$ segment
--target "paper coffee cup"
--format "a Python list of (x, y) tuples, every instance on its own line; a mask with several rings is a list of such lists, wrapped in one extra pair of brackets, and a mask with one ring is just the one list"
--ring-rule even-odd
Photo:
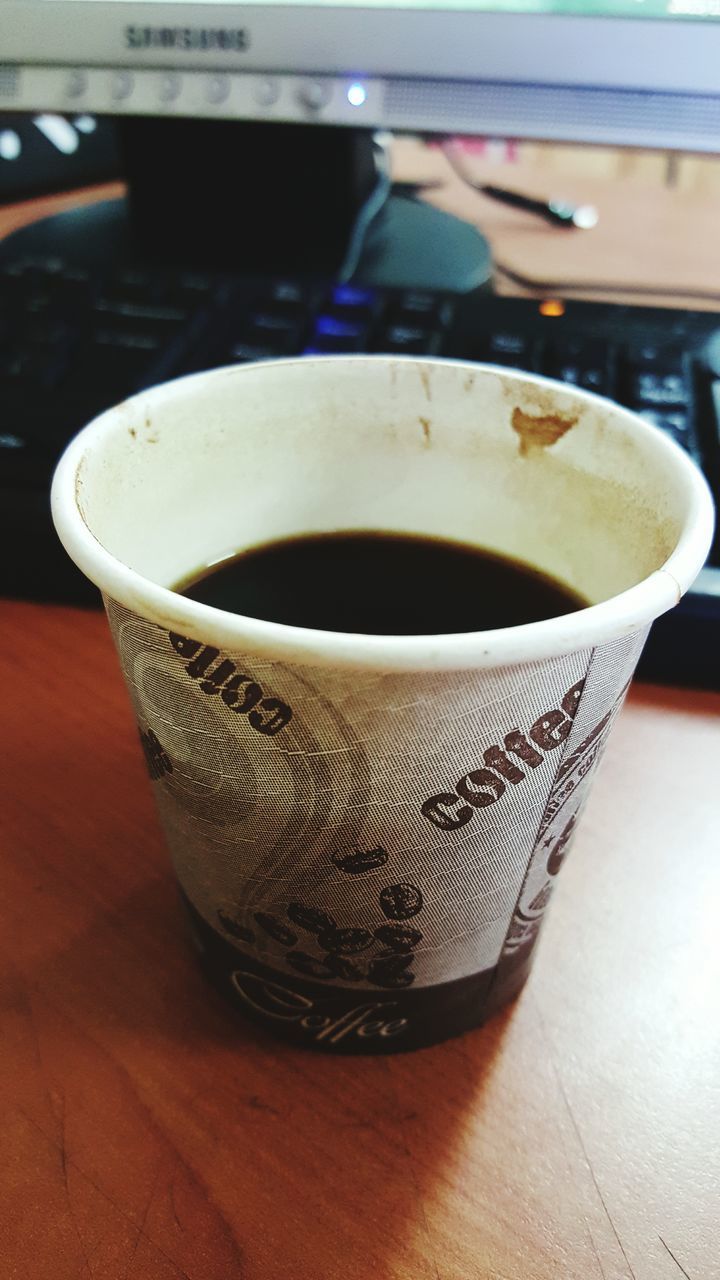
[[(701, 568), (710, 544), (713, 507), (703, 478), (682, 452), (658, 431), (613, 403), (548, 380), (486, 366), (384, 357), (341, 357), (264, 363), (195, 375), (141, 394), (99, 417), (70, 444), (56, 471), (52, 497), (56, 527), (71, 557), (102, 591), (195, 943), (214, 982), (249, 1016), (298, 1044), (334, 1052), (386, 1052), (425, 1045), (472, 1028), (519, 989), (592, 777), (653, 619), (675, 604)], [(350, 529), (407, 532), (461, 540), (531, 563), (585, 595), (591, 607), (547, 621), (481, 633), (401, 637), (317, 632), (230, 614), (181, 597), (170, 586), (226, 553), (297, 534)], [(442, 629), (443, 583), (427, 582)]]

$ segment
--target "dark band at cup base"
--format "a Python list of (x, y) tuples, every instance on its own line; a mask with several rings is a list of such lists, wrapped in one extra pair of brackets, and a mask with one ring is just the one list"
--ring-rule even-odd
[(261, 963), (229, 942), (207, 922), (180, 890), (201, 965), (215, 987), (247, 1017), (275, 1035), (299, 1047), (336, 1054), (380, 1054), (401, 1052), (427, 1047), (477, 1028), (518, 994), (528, 976), (536, 935), (526, 947), (489, 969), (458, 980), (410, 990), (380, 992), (375, 988), (334, 986), (281, 973)]

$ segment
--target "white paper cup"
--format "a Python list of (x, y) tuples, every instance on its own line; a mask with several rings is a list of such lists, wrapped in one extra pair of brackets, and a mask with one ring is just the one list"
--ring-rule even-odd
[[(385, 1052), (425, 1045), (473, 1027), (520, 988), (553, 883), (652, 619), (675, 605), (704, 563), (712, 535), (712, 504), (704, 479), (678, 448), (634, 415), (595, 396), (533, 376), (457, 362), (369, 357), (339, 357), (265, 363), (192, 376), (142, 394), (100, 416), (72, 442), (57, 468), (52, 497), (56, 527), (71, 557), (103, 593), (195, 942), (215, 983), (251, 1017), (299, 1044), (336, 1052)], [(563, 617), (485, 633), (400, 637), (316, 632), (230, 614), (184, 598), (169, 589), (197, 568), (238, 549), (301, 533), (353, 529), (409, 532), (461, 540), (530, 562), (584, 594), (592, 606)], [(429, 581), (428, 594), (442, 630), (443, 584)]]

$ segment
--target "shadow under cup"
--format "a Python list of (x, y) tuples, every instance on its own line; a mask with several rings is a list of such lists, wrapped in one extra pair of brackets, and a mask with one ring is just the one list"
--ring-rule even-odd
[[(457, 362), (345, 357), (269, 363), (198, 375), (145, 392), (102, 416), (71, 442), (53, 484), (53, 518), (70, 556), (102, 590), (195, 943), (211, 978), (245, 1013), (298, 1044), (335, 1052), (390, 1052), (429, 1044), (477, 1025), (522, 986), (544, 912), (594, 771), (653, 618), (675, 604), (705, 561), (712, 530), (712, 504), (701, 474), (661, 433), (605, 400), (539, 378)], [(408, 637), (367, 636), (305, 630), (224, 613), (177, 595), (167, 587), (227, 553), (292, 535), (352, 529), (394, 531), (457, 539), (531, 563), (582, 594), (592, 606), (561, 618), (492, 632)], [(427, 581), (428, 603), (443, 618), (443, 582)]]

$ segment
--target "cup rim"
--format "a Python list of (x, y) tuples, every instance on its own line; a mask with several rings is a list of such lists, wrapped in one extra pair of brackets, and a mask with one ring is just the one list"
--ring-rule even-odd
[(225, 367), (184, 376), (143, 391), (96, 417), (72, 439), (58, 462), (51, 486), (51, 508), (57, 534), (74, 563), (107, 596), (162, 628), (224, 649), (294, 663), (392, 672), (439, 671), (502, 667), (552, 658), (598, 646), (635, 632), (677, 604), (704, 564), (711, 544), (714, 524), (713, 501), (705, 478), (681, 447), (631, 411), (593, 393), (547, 378), (488, 364), (440, 358), (392, 357), (393, 362), (456, 367), (476, 373), (490, 373), (557, 390), (587, 403), (612, 404), (613, 413), (646, 438), (648, 447), (672, 460), (674, 473), (686, 492), (688, 511), (680, 536), (667, 560), (638, 584), (598, 604), (546, 620), (494, 630), (432, 635), (392, 636), (337, 632), (298, 627), (228, 612), (187, 598), (146, 578), (107, 551), (90, 530), (79, 507), (79, 470), (89, 447), (127, 421), (128, 410), (135, 402), (145, 408), (182, 393), (193, 382), (241, 376), (252, 370), (344, 362), (386, 364), (389, 357), (382, 354), (298, 357)]

